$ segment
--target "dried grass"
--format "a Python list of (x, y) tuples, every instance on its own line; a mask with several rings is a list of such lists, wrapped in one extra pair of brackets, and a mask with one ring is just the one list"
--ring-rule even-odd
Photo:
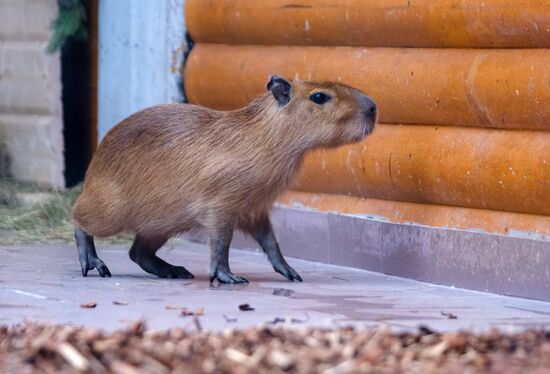
[[(0, 178), (0, 244), (9, 244), (31, 242), (70, 242), (74, 240), (73, 235), (72, 208), (76, 199), (82, 190), (82, 185), (63, 191), (53, 191), (30, 184), (16, 182), (7, 178)], [(46, 197), (30, 204), (24, 204), (19, 197), (22, 193), (47, 193)], [(119, 235), (99, 241), (113, 244), (120, 243), (127, 243), (131, 237), (127, 235)]]

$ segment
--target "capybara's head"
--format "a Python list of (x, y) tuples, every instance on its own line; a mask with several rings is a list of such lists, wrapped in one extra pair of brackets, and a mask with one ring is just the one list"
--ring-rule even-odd
[(342, 84), (330, 82), (324, 82), (302, 81), (298, 80), (290, 81), (276, 75), (271, 77), (267, 85), (278, 108), (278, 115), (288, 118), (287, 125), (302, 132), (304, 138), (310, 141), (309, 147), (332, 147), (362, 140), (373, 131), (376, 122), (377, 112), (377, 107), (372, 99), (360, 91)]

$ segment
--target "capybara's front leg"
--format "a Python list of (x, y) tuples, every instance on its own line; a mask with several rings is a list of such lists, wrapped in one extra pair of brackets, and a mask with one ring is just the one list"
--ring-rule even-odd
[(230, 243), (233, 235), (233, 226), (227, 226), (222, 228), (214, 230), (210, 235), (211, 259), (209, 278), (211, 284), (216, 279), (221, 283), (237, 284), (248, 283), (248, 280), (232, 273), (230, 269), (228, 260)]
[(276, 240), (270, 220), (268, 216), (263, 216), (257, 223), (250, 232), (250, 233), (260, 245), (265, 253), (267, 254), (269, 260), (273, 266), (274, 270), (284, 276), (290, 281), (296, 280), (302, 282), (301, 276), (287, 263), (282, 254), (278, 243)]
[(100, 277), (111, 277), (111, 273), (102, 260), (97, 255), (93, 237), (78, 227), (75, 227), (75, 231), (74, 234), (77, 246), (82, 273), (83, 277), (87, 276), (88, 271), (97, 268)]

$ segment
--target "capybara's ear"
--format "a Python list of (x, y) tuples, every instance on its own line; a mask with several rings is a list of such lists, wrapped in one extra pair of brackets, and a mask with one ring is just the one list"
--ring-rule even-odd
[(279, 104), (281, 106), (288, 104), (291, 98), (291, 83), (285, 79), (276, 75), (272, 75), (268, 83), (267, 84), (267, 88), (272, 94), (275, 99)]

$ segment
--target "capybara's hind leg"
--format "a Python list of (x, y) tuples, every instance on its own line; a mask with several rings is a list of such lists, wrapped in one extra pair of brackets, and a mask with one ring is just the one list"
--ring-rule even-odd
[(250, 233), (260, 245), (265, 253), (266, 253), (275, 271), (282, 275), (290, 281), (296, 280), (302, 282), (302, 278), (300, 276), (286, 261), (280, 251), (280, 249), (275, 237), (269, 217), (265, 216), (260, 219), (260, 220), (250, 232)]
[(97, 255), (93, 237), (81, 229), (76, 226), (74, 234), (77, 246), (82, 273), (83, 276), (87, 276), (88, 270), (97, 269), (100, 277), (111, 277), (111, 273), (102, 260)]
[(156, 253), (166, 242), (167, 238), (158, 239), (148, 238), (138, 235), (136, 236), (129, 253), (131, 260), (138, 264), (141, 268), (147, 272), (162, 278), (172, 278), (191, 279), (195, 277), (186, 269), (182, 266), (175, 266), (168, 263), (157, 256)]

